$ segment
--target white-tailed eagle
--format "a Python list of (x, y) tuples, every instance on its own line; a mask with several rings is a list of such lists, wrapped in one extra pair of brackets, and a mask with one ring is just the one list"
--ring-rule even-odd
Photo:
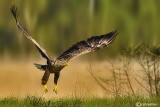
[(48, 80), (51, 73), (54, 73), (54, 83), (55, 85), (54, 92), (57, 93), (57, 83), (60, 75), (60, 71), (66, 66), (68, 66), (68, 61), (74, 58), (83, 54), (90, 53), (88, 52), (93, 52), (102, 48), (106, 46), (108, 47), (115, 39), (115, 38), (118, 33), (116, 30), (104, 35), (98, 36), (93, 36), (90, 38), (89, 38), (86, 40), (81, 41), (77, 43), (70, 48), (64, 52), (58, 57), (56, 59), (52, 59), (41, 46), (37, 43), (23, 27), (18, 21), (17, 12), (17, 8), (15, 6), (11, 6), (10, 10), (14, 17), (17, 25), (18, 27), (31, 42), (36, 46), (43, 58), (45, 58), (47, 61), (48, 62), (44, 65), (39, 64), (35, 64), (35, 66), (39, 69), (44, 71), (44, 74), (41, 80), (42, 80), (42, 84), (44, 87), (46, 93), (48, 90), (46, 85)]

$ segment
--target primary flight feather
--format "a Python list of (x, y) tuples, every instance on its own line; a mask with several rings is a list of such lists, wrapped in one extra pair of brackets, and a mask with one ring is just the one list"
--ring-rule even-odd
[(45, 71), (43, 76), (41, 80), (42, 80), (42, 84), (44, 87), (46, 92), (48, 91), (47, 86), (48, 85), (46, 85), (50, 75), (50, 73), (54, 73), (54, 82), (55, 86), (54, 90), (56, 94), (57, 92), (57, 83), (59, 78), (60, 72), (65, 66), (68, 66), (68, 61), (81, 55), (84, 54), (98, 50), (106, 46), (109, 46), (115, 39), (117, 34), (118, 34), (116, 30), (104, 35), (98, 36), (94, 36), (86, 40), (86, 41), (84, 40), (77, 43), (67, 50), (61, 54), (58, 58), (54, 59), (51, 58), (41, 46), (37, 43), (23, 27), (18, 21), (17, 8), (15, 6), (11, 6), (10, 10), (14, 17), (17, 25), (18, 27), (31, 42), (36, 46), (43, 58), (45, 58), (47, 61), (48, 62), (44, 65), (39, 64), (35, 64), (36, 67), (41, 70)]

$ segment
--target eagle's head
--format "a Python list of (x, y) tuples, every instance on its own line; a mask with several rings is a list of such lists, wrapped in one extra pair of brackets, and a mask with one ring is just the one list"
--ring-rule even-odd
[(52, 60), (52, 65), (63, 66), (64, 67), (69, 65), (68, 62), (60, 60), (54, 60), (53, 62)]

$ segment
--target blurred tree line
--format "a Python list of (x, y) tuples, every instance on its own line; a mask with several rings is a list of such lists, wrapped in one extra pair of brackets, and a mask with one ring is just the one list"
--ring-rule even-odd
[(16, 5), (18, 8), (19, 17), (19, 21), (28, 31), (35, 40), (52, 55), (56, 56), (67, 49), (78, 41), (87, 39), (88, 37), (93, 36), (105, 34), (117, 29), (119, 33), (115, 41), (108, 49), (104, 49), (97, 54), (94, 55), (98, 55), (102, 57), (106, 56), (116, 56), (122, 49), (127, 48), (134, 48), (137, 46), (145, 45), (153, 47), (159, 47), (160, 37), (160, 14), (157, 13), (160, 11), (160, 0), (6, 0), (0, 2), (0, 11), (1, 15), (0, 20), (0, 59), (6, 54), (13, 56), (18, 56), (20, 55), (29, 56), (36, 52), (38, 55), (38, 53), (34, 46), (24, 37), (22, 33), (18, 30), (12, 15), (9, 10), (11, 5)]

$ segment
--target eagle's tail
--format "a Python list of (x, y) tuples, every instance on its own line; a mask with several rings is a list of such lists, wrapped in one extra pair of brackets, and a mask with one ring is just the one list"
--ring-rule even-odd
[(47, 65), (43, 65), (34, 63), (35, 66), (39, 69), (45, 71), (47, 69)]

